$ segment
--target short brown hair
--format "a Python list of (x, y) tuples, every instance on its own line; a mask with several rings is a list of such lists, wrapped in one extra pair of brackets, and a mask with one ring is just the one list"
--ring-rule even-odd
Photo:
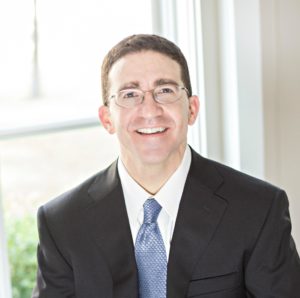
[(102, 92), (103, 102), (107, 106), (109, 98), (108, 100), (109, 81), (108, 76), (113, 64), (121, 58), (128, 54), (133, 53), (149, 50), (157, 52), (165, 55), (175, 61), (180, 65), (181, 71), (181, 76), (182, 80), (190, 95), (192, 95), (192, 91), (188, 67), (186, 60), (184, 56), (179, 47), (172, 42), (160, 36), (147, 34), (139, 34), (130, 36), (122, 40), (117, 44), (108, 52), (103, 61), (101, 71)]

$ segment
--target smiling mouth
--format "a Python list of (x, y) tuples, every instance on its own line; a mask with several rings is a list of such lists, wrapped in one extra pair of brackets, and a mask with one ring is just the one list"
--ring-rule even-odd
[(154, 134), (161, 133), (165, 132), (167, 129), (167, 128), (160, 127), (156, 127), (154, 128), (141, 128), (137, 130), (138, 133), (148, 135)]

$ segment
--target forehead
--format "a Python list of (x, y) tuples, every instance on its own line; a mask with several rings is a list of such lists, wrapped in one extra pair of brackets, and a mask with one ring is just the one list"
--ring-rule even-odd
[(124, 84), (132, 82), (139, 82), (140, 85), (151, 85), (156, 81), (160, 79), (167, 79), (175, 81), (181, 84), (181, 70), (180, 66), (177, 62), (166, 55), (153, 51), (140, 51), (142, 52), (131, 53), (126, 55), (115, 62), (111, 69), (109, 73), (109, 77), (110, 85), (112, 89), (120, 84)]

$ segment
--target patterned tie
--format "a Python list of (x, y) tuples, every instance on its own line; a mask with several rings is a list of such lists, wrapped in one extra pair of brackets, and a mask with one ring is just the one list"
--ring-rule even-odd
[(157, 222), (158, 216), (161, 210), (161, 207), (155, 199), (148, 199), (144, 204), (144, 221), (137, 235), (135, 246), (135, 255), (138, 269), (139, 281), (139, 298), (166, 298), (166, 286), (167, 264), (167, 258), (164, 244)]

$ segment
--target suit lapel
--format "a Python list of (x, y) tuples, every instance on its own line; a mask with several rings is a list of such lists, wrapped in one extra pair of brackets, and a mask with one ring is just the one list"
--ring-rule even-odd
[[(214, 193), (222, 183), (222, 178), (206, 160), (193, 152), (192, 163), (183, 194), (175, 226), (171, 247), (168, 266), (167, 291), (167, 296), (171, 298), (184, 297), (195, 266), (203, 254), (212, 237), (226, 209), (227, 203)], [(101, 174), (100, 174), (88, 191), (89, 195), (93, 201), (86, 212), (86, 218), (93, 240), (99, 248), (99, 253), (102, 253), (109, 267), (112, 276), (114, 297), (138, 297), (138, 291), (137, 270), (134, 253), (134, 248), (121, 185), (116, 168), (116, 162)]]
[(215, 195), (215, 191), (222, 183), (222, 179), (213, 167), (200, 156), (193, 152), (192, 163), (183, 194), (176, 222), (171, 245), (168, 267), (167, 296), (171, 298), (180, 297), (185, 297), (189, 282), (196, 264), (203, 254), (213, 235), (226, 209), (227, 203)]
[(101, 175), (90, 188), (88, 192), (95, 202), (88, 211), (88, 219), (92, 232), (92, 236), (108, 264), (112, 276), (114, 297), (137, 297), (137, 272), (134, 254), (134, 248), (125, 204), (121, 184), (117, 173), (116, 162)]

